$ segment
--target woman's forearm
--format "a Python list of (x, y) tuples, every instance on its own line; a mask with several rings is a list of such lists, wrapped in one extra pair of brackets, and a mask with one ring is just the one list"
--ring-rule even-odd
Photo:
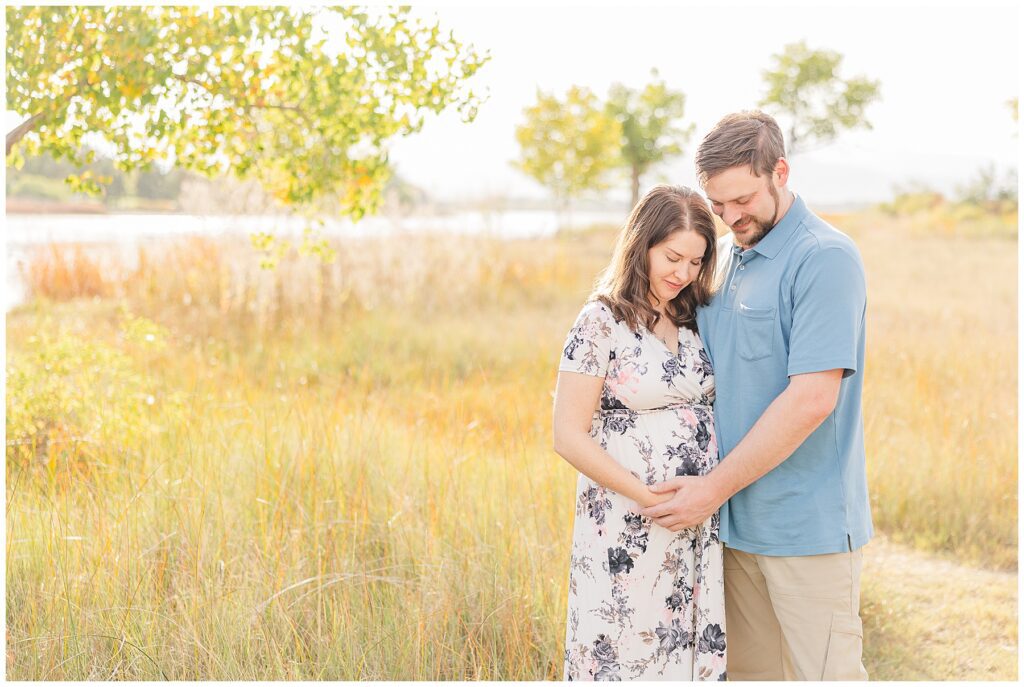
[(569, 430), (561, 432), (556, 432), (555, 451), (580, 472), (598, 484), (635, 501), (642, 507), (655, 505), (670, 498), (674, 492), (667, 494), (656, 494), (650, 491), (642, 481), (620, 464), (587, 433), (578, 431)]

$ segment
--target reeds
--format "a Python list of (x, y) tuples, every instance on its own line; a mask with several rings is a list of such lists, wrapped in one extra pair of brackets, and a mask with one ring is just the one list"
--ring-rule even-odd
[[(557, 359), (565, 333), (612, 247), (611, 229), (573, 236), (517, 242), (468, 237), (410, 237), (334, 244), (339, 261), (324, 268), (314, 257), (291, 254), (273, 273), (259, 269), (257, 253), (246, 243), (195, 239), (143, 251), (104, 272), (111, 292), (34, 288), (35, 300), (8, 315), (8, 439), (28, 422), (48, 421), (66, 428), (65, 440), (93, 432), (89, 455), (66, 451), (35, 459), (7, 446), (7, 675), (14, 679), (559, 679), (575, 472), (550, 450), (550, 409)], [(1005, 569), (1016, 561), (1015, 252), (988, 241), (921, 241), (848, 219), (864, 255), (871, 291), (865, 415), (874, 516), (877, 528), (918, 546)], [(54, 356), (68, 358), (85, 347), (110, 361), (100, 383), (80, 364), (48, 379), (68, 396), (93, 400), (75, 407), (41, 402), (38, 382)]]

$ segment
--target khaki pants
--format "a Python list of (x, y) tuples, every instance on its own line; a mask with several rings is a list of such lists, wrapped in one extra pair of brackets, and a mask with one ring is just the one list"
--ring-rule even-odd
[(867, 673), (862, 663), (862, 625), (859, 613), (861, 551), (821, 555), (782, 557), (751, 554), (725, 547), (724, 554), (726, 611), (727, 671), (729, 680), (867, 680)]

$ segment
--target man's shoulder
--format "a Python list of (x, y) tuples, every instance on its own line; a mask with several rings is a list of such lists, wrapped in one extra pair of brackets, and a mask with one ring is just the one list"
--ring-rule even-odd
[(793, 245), (793, 257), (798, 264), (816, 255), (820, 255), (827, 251), (837, 251), (849, 255), (857, 264), (862, 262), (859, 250), (851, 237), (811, 211), (808, 211), (801, 224), (798, 240)]

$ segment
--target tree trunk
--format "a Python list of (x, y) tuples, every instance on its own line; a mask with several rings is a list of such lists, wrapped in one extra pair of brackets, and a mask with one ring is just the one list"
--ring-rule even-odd
[(9, 155), (13, 146), (26, 134), (34, 128), (38, 122), (43, 117), (43, 113), (37, 113), (6, 134), (6, 154)]
[(634, 164), (631, 168), (632, 182), (632, 199), (630, 209), (634, 208), (638, 202), (639, 198), (640, 176), (640, 170), (638, 165)]
[(798, 152), (799, 148), (796, 126), (795, 122), (789, 132), (789, 145), (788, 156), (794, 156)]
[(333, 265), (320, 258), (319, 270), (318, 271), (319, 276), (318, 280), (319, 284), (319, 320), (321, 325), (326, 322), (330, 312), (331, 302), (331, 270)]
[(568, 196), (563, 196), (560, 194), (555, 194), (555, 235), (560, 235), (567, 229), (567, 222), (566, 213), (569, 203)]

